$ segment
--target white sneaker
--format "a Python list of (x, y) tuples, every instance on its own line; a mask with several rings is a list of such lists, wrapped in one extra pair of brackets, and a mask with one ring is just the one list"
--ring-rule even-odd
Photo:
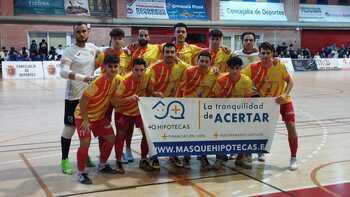
[(294, 171), (298, 169), (298, 165), (297, 160), (295, 157), (292, 157), (290, 160), (290, 170)]
[(263, 162), (265, 162), (265, 154), (263, 153), (259, 153), (258, 156), (258, 161)]

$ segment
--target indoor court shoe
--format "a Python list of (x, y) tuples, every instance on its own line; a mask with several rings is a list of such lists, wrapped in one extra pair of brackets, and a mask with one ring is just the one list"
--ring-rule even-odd
[(170, 163), (172, 164), (176, 167), (181, 167), (179, 168), (183, 167), (183, 163), (181, 161), (178, 157), (170, 157), (169, 160)]
[(125, 170), (124, 169), (121, 161), (117, 161), (116, 164), (116, 172), (119, 174), (125, 174)]
[(263, 153), (258, 153), (258, 161), (263, 162), (265, 162), (265, 154)]
[(122, 158), (121, 162), (124, 164), (128, 164), (128, 161), (125, 155), (125, 153), (122, 153)]
[(90, 155), (86, 161), (86, 166), (89, 167), (96, 167), (96, 166), (92, 161), (90, 157)]
[(65, 174), (72, 175), (73, 173), (73, 169), (68, 159), (69, 158), (62, 160), (61, 159), (61, 164), (62, 172)]
[(148, 171), (153, 171), (154, 169), (146, 159), (141, 159), (139, 163), (139, 168), (145, 171), (150, 172)]
[(235, 165), (240, 167), (244, 169), (252, 169), (252, 165), (245, 161), (241, 159), (235, 161)]
[(156, 159), (151, 159), (151, 165), (154, 169), (159, 170), (160, 170), (160, 163), (158, 158), (154, 158)]
[(87, 173), (81, 173), (79, 176), (79, 177), (78, 181), (82, 184), (89, 185), (93, 184), (92, 183), (91, 179), (87, 176)]
[(134, 161), (134, 157), (133, 157), (131, 149), (127, 148), (126, 147), (125, 154), (125, 159), (129, 162), (133, 162)]
[(189, 169), (191, 169), (190, 158), (184, 157), (182, 164), (184, 168)]
[(99, 165), (99, 169), (97, 170), (101, 173), (106, 174), (117, 174), (117, 170), (116, 170), (112, 168), (111, 167), (109, 164), (104, 164), (106, 165)]
[(211, 170), (211, 166), (207, 158), (208, 157), (202, 156), (201, 155), (200, 162), (200, 170), (203, 171), (209, 171)]
[(293, 156), (290, 160), (290, 170), (294, 171), (298, 169), (297, 159), (294, 157)]
[(218, 171), (223, 169), (224, 165), (223, 167), (224, 160), (220, 159), (216, 159), (216, 160), (213, 166), (213, 169)]

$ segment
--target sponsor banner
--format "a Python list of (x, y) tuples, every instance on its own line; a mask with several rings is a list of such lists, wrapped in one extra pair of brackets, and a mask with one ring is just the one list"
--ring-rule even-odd
[(273, 138), (275, 126), (279, 116), (279, 106), (275, 103), (274, 98), (234, 98), (230, 99), (192, 98), (159, 98), (141, 97), (139, 101), (139, 108), (142, 117), (151, 155), (166, 156), (194, 155), (209, 154), (247, 153), (266, 152), (270, 150)]
[(166, 8), (169, 19), (176, 20), (186, 20), (190, 19), (203, 20), (208, 20), (208, 18), (204, 0), (189, 0), (185, 1), (181, 0), (166, 0)]
[(159, 19), (182, 20), (184, 19), (189, 20), (193, 19), (200, 20), (208, 20), (205, 4), (204, 0), (191, 0), (187, 1), (177, 0), (128, 0), (127, 11), (127, 18), (142, 18)]
[(14, 3), (14, 13), (15, 15), (28, 14), (49, 15), (65, 15), (64, 2), (65, 1), (59, 0), (15, 0)]
[(292, 74), (294, 73), (294, 69), (293, 64), (291, 58), (280, 58), (280, 60), (285, 66), (286, 64), (286, 67), (289, 73)]
[(329, 58), (326, 58), (322, 59), (315, 59), (315, 63), (316, 63), (318, 71), (319, 70), (340, 70), (341, 68), (340, 64), (339, 63), (338, 59)]
[(313, 59), (292, 59), (292, 63), (295, 71), (315, 71), (317, 70), (317, 66), (315, 60)]
[(165, 0), (128, 0), (127, 11), (127, 17), (130, 18), (141, 18), (160, 19), (169, 19), (169, 18), (166, 11), (166, 4)]
[(283, 3), (279, 3), (257, 2), (250, 2), (230, 1), (220, 1), (220, 20), (242, 20), (265, 21), (287, 21), (287, 18), (285, 14), (284, 7)]
[(3, 79), (43, 79), (43, 73), (42, 62), (40, 61), (3, 61), (2, 64), (2, 75)]
[(61, 79), (59, 72), (60, 72), (60, 61), (43, 61), (43, 65), (44, 79)]
[(64, 1), (65, 11), (67, 15), (77, 15), (88, 16), (90, 15), (89, 8), (88, 0), (66, 0)]
[(338, 60), (338, 63), (342, 70), (350, 70), (350, 58), (341, 58), (336, 60)]
[(327, 5), (310, 4), (300, 4), (299, 13), (299, 21), (304, 22), (323, 22), (321, 23), (328, 22), (350, 22), (350, 6)]

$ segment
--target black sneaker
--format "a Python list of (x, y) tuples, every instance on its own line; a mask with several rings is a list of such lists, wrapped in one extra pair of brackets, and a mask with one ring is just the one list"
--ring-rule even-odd
[(139, 163), (139, 168), (144, 170), (145, 171), (153, 171), (154, 169), (146, 159), (141, 159)]
[(152, 169), (160, 170), (160, 163), (158, 159), (152, 159), (151, 162), (151, 166), (154, 168)]
[(211, 166), (206, 156), (201, 156), (200, 161), (200, 165), (201, 171), (209, 171), (211, 170)]
[(169, 160), (169, 162), (175, 166), (175, 167), (179, 167), (179, 168), (183, 167), (183, 163), (181, 161), (178, 157), (170, 157)]
[(116, 172), (119, 174), (125, 174), (125, 170), (124, 169), (121, 161), (117, 161), (116, 164)]
[(106, 164), (103, 168), (99, 168), (99, 172), (105, 174), (117, 174), (117, 170), (111, 168), (109, 164)]
[(89, 185), (93, 184), (92, 183), (91, 179), (87, 176), (87, 173), (81, 173), (79, 176), (79, 180), (78, 181), (82, 184)]
[(190, 169), (191, 168), (190, 159), (192, 158), (188, 157), (184, 157), (183, 162), (183, 167), (187, 169)]

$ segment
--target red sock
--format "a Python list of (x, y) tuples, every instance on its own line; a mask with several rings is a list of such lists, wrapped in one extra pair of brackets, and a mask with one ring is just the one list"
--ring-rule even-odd
[(102, 148), (103, 142), (106, 140), (102, 137), (98, 137), (99, 149), (100, 151)]
[(133, 127), (129, 128), (129, 129), (127, 133), (126, 140), (126, 147), (129, 148), (131, 147), (131, 144), (133, 133), (134, 128)]
[(110, 155), (113, 148), (114, 144), (111, 143), (106, 140), (105, 139), (102, 143), (101, 147), (100, 148), (100, 163), (101, 163), (105, 164), (107, 161)]
[(115, 151), (116, 159), (117, 161), (121, 161), (123, 148), (124, 143), (125, 139), (125, 135), (124, 134), (120, 134), (120, 132), (119, 130), (116, 137), (115, 146)]
[(291, 155), (291, 157), (296, 157), (298, 146), (298, 138), (296, 137), (288, 137), (289, 144)]
[(147, 155), (149, 151), (147, 142), (146, 137), (147, 136), (143, 135), (141, 143), (141, 157), (142, 159), (146, 159), (147, 157)]
[(86, 147), (79, 147), (77, 153), (77, 159), (78, 169), (81, 173), (82, 172), (85, 170), (85, 164), (88, 157), (88, 149), (90, 148)]

